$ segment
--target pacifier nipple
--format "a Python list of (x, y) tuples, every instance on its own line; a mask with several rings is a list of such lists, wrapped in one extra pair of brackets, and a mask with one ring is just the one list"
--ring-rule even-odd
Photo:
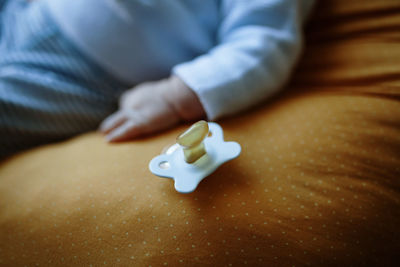
[(203, 142), (207, 135), (209, 131), (209, 127), (207, 122), (202, 120), (194, 124), (187, 130), (183, 133), (177, 137), (177, 143), (182, 147), (184, 154), (184, 160), (189, 164), (195, 162), (207, 153), (205, 149), (204, 142)]

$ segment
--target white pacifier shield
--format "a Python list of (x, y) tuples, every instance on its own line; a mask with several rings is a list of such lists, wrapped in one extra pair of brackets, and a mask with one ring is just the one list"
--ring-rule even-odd
[(194, 163), (190, 164), (186, 163), (185, 161), (182, 147), (176, 144), (169, 149), (166, 153), (155, 157), (150, 161), (149, 166), (150, 171), (154, 174), (161, 177), (172, 178), (175, 182), (175, 189), (181, 193), (189, 193), (194, 191), (200, 182), (202, 180), (216, 170), (222, 164), (239, 156), (241, 149), (240, 145), (236, 142), (225, 142), (223, 138), (223, 132), (221, 127), (216, 123), (210, 122), (208, 123), (211, 135), (206, 137), (204, 141), (205, 148), (207, 153)]

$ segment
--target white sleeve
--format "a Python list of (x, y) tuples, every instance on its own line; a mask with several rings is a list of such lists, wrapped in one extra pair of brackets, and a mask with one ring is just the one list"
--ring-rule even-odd
[(214, 120), (220, 117), (238, 112), (262, 101), (282, 87), (287, 80), (300, 53), (302, 41), (302, 25), (312, 5), (313, 0), (223, 0), (221, 8), (221, 22), (218, 30), (217, 45), (207, 53), (192, 60), (178, 65), (173, 68), (173, 73), (182, 79), (198, 96), (207, 114), (209, 120)]

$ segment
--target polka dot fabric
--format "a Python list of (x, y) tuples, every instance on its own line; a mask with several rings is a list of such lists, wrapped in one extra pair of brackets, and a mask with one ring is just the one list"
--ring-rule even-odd
[[(90, 133), (62, 143), (38, 148), (3, 162), (0, 168), (0, 266), (305, 266), (397, 266), (400, 247), (400, 110), (398, 82), (392, 75), (384, 75), (391, 64), (399, 69), (400, 58), (395, 56), (400, 45), (393, 42), (396, 32), (388, 27), (385, 33), (363, 33), (362, 29), (380, 18), (386, 23), (400, 22), (391, 1), (370, 1), (376, 4), (363, 5), (364, 1), (352, 1), (346, 6), (337, 1), (325, 1), (315, 11), (316, 17), (311, 21), (309, 47), (292, 83), (285, 92), (268, 103), (243, 115), (221, 121), (226, 139), (238, 141), (243, 148), (240, 157), (224, 165), (202, 182), (194, 193), (183, 195), (174, 190), (172, 180), (155, 177), (148, 170), (148, 162), (176, 137), (186, 126), (156, 136), (117, 145), (107, 145), (98, 133)], [(361, 64), (361, 59), (346, 62), (346, 58), (358, 57), (353, 53), (348, 55), (337, 47), (346, 48), (360, 44), (359, 57), (364, 53), (368, 64)], [(336, 35), (329, 40), (320, 31), (327, 28)], [(314, 55), (313, 49), (331, 51), (338, 57), (318, 52), (321, 56)], [(376, 48), (385, 42), (391, 43), (385, 51)], [(394, 54), (382, 63), (382, 54)]]

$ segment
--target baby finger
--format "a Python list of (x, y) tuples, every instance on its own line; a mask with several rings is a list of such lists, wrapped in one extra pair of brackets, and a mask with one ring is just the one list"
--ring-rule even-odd
[(127, 120), (129, 121), (126, 121), (121, 125), (115, 129), (109, 134), (106, 137), (109, 142), (115, 142), (127, 140), (135, 137), (139, 135), (143, 132), (143, 127), (135, 121), (131, 120)]
[(127, 119), (127, 118), (126, 114), (122, 111), (120, 110), (107, 117), (101, 124), (100, 127), (100, 131), (106, 134), (107, 134), (113, 130), (114, 129), (123, 124)]

